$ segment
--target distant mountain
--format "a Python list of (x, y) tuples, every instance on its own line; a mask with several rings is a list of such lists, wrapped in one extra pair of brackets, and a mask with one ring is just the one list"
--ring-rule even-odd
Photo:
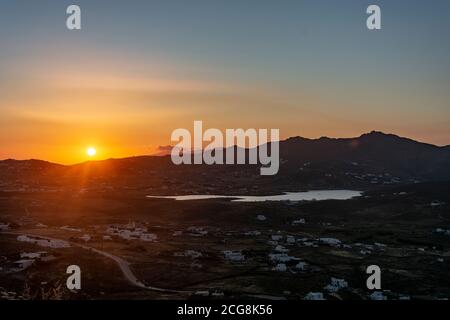
[(67, 167), (63, 165), (53, 163), (41, 160), (32, 159), (30, 160), (20, 160), (8, 159), (6, 160), (0, 161), (0, 181), (7, 181), (13, 179), (18, 179), (24, 176), (31, 176), (29, 177), (37, 176), (57, 174), (63, 173)]
[(426, 181), (437, 181), (450, 180), (450, 147), (440, 147), (389, 134), (374, 131), (355, 138), (330, 138), (308, 139), (300, 137), (293, 137), (280, 142), (280, 170), (276, 176), (259, 176), (259, 165), (185, 165), (177, 166), (173, 165), (169, 156), (144, 156), (88, 162), (70, 166), (65, 166), (38, 160), (8, 160), (0, 161), (0, 190), (42, 190), (67, 188), (75, 190), (84, 189), (100, 191), (125, 189), (158, 194), (217, 192), (233, 194), (254, 193), (272, 193), (305, 189), (332, 188), (350, 188), (367, 189)]
[(356, 138), (333, 139), (325, 137), (313, 140), (297, 137), (288, 139), (282, 143), (281, 151), (281, 157), (294, 165), (305, 161), (326, 163), (335, 165), (349, 163), (361, 165), (376, 171), (384, 171), (404, 177), (423, 180), (433, 180), (450, 179), (450, 147), (440, 147), (385, 133), (373, 131), (370, 133), (364, 134)]

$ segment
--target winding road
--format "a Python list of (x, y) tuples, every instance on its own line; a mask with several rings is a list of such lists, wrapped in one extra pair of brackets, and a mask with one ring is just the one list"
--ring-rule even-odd
[(64, 241), (70, 243), (70, 245), (94, 252), (98, 254), (106, 257), (114, 261), (118, 265), (122, 272), (126, 280), (132, 285), (143, 289), (160, 292), (169, 293), (194, 293), (191, 291), (186, 291), (169, 289), (151, 286), (147, 286), (139, 280), (137, 278), (131, 270), (130, 267), (130, 263), (124, 259), (102, 250), (82, 244), (61, 239), (58, 239), (46, 236), (31, 234), (27, 233), (9, 232), (0, 232), (0, 234), (17, 235), (24, 235), (30, 237), (38, 238), (48, 240), (53, 240)]

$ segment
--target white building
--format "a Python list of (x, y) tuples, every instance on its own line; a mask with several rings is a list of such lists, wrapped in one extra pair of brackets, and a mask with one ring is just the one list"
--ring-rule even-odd
[(0, 224), (0, 231), (5, 231), (9, 229), (9, 224), (1, 223)]
[(294, 236), (287, 236), (286, 238), (286, 242), (289, 244), (295, 244), (296, 240)]
[(20, 235), (17, 237), (17, 241), (24, 242), (33, 243), (43, 247), (60, 248), (65, 248), (70, 247), (70, 245), (67, 241), (55, 239), (48, 240), (46, 239), (35, 238), (29, 237), (25, 235)]
[(387, 300), (387, 297), (383, 295), (384, 294), (380, 291), (376, 291), (374, 292), (370, 295), (370, 299), (373, 300)]
[(245, 256), (239, 251), (235, 251), (227, 250), (223, 252), (226, 260), (233, 261), (243, 261), (245, 260)]
[(274, 254), (269, 254), (269, 258), (273, 261), (278, 262), (288, 262), (294, 260), (299, 260), (299, 258), (294, 257), (290, 256), (285, 253), (272, 253)]
[(343, 279), (333, 278), (332, 276), (331, 281), (331, 283), (325, 287), (326, 290), (330, 292), (335, 293), (344, 288), (346, 288), (348, 287), (348, 283)]
[(309, 292), (304, 298), (304, 300), (325, 300), (323, 294), (324, 293), (318, 292)]
[(300, 261), (300, 263), (299, 261), (295, 267), (297, 269), (302, 271), (306, 270), (306, 268), (308, 264), (306, 262)]
[(295, 220), (292, 222), (292, 226), (293, 225), (305, 224), (306, 222), (307, 221), (303, 218)]
[(339, 246), (341, 245), (341, 241), (337, 239), (333, 238), (319, 238), (319, 241), (322, 243), (329, 244), (327, 245), (334, 246)]
[(80, 237), (80, 239), (86, 242), (87, 242), (91, 240), (91, 236), (88, 234), (84, 234), (84, 235)]
[(280, 263), (276, 265), (275, 269), (276, 271), (285, 272), (287, 269), (286, 265), (284, 263)]
[(14, 267), (10, 270), (14, 272), (19, 272), (24, 270), (28, 268), (33, 264), (35, 260), (31, 259), (23, 259), (14, 262)]
[(278, 252), (285, 253), (289, 252), (289, 249), (288, 249), (281, 245), (278, 245), (273, 249)]

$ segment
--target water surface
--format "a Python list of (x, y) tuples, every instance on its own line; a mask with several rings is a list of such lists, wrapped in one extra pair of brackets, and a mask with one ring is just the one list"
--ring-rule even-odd
[(146, 196), (149, 198), (155, 198), (174, 199), (178, 201), (198, 200), (215, 199), (227, 198), (232, 200), (230, 201), (241, 202), (253, 202), (276, 201), (310, 201), (333, 200), (346, 200), (361, 196), (362, 192), (361, 191), (343, 190), (313, 190), (315, 191), (295, 192), (284, 193), (280, 195), (264, 196), (237, 196), (215, 195), (194, 195), (172, 196)]

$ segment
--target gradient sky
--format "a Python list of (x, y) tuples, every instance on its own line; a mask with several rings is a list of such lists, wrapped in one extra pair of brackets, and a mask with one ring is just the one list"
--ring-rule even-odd
[[(170, 145), (170, 133), (177, 128), (192, 128), (193, 120), (203, 120), (206, 127), (229, 128), (280, 128), (281, 138), (299, 135), (312, 138), (323, 136), (349, 137), (373, 130), (389, 132), (440, 145), (450, 144), (450, 0), (399, 0), (391, 1), (335, 0), (281, 1), (247, 0), (166, 0), (130, 1), (98, 0), (1, 0), (0, 8), (0, 158), (36, 158), (65, 163), (74, 163), (86, 160), (85, 148), (92, 145), (98, 148), (98, 158), (151, 154), (160, 145)], [(79, 4), (82, 10), (82, 31), (70, 31), (65, 28), (66, 9), (69, 4)], [(379, 4), (382, 9), (382, 31), (367, 31), (365, 10), (369, 4)]]

